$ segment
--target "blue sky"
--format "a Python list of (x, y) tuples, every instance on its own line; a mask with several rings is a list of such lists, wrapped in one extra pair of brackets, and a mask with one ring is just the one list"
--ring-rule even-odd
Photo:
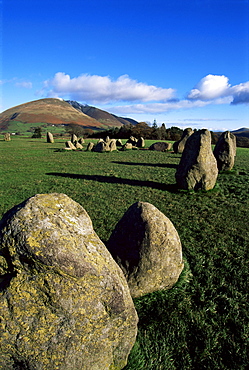
[(156, 121), (159, 126), (163, 121), (167, 127), (176, 126), (180, 127), (207, 128), (214, 130), (230, 130), (242, 127), (249, 127), (249, 0), (109, 0), (66, 0), (0, 0), (1, 12), (1, 69), (0, 82), (1, 92), (0, 111), (30, 101), (48, 97), (57, 97), (63, 99), (69, 99), (95, 106), (121, 116), (134, 118), (139, 121)]

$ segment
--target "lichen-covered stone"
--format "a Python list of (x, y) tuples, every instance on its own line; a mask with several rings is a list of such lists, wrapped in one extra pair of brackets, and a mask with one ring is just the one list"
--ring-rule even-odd
[(132, 143), (127, 142), (123, 145), (122, 150), (126, 151), (124, 150), (132, 150), (133, 148), (133, 147)]
[(7, 141), (11, 141), (11, 138), (10, 133), (5, 133), (4, 136), (4, 140)]
[(235, 161), (236, 151), (236, 136), (227, 130), (226, 132), (223, 132), (218, 141), (214, 149), (214, 155), (217, 161), (218, 170), (221, 171), (228, 171), (232, 169), (234, 165)]
[(136, 146), (140, 148), (144, 148), (145, 146), (145, 141), (143, 137), (140, 137), (137, 142), (136, 145)]
[(82, 150), (83, 148), (82, 144), (81, 144), (78, 142), (75, 143), (75, 148), (78, 149)]
[(78, 138), (76, 134), (72, 134), (71, 137), (71, 141), (73, 144), (78, 141)]
[(171, 143), (163, 142), (155, 142), (157, 143), (153, 143), (149, 148), (149, 150), (159, 151), (161, 152), (165, 152), (171, 149), (172, 145)]
[(211, 190), (215, 186), (218, 173), (217, 163), (212, 151), (211, 142), (211, 135), (209, 131), (205, 129), (194, 132), (187, 140), (178, 168), (175, 175), (177, 184), (180, 189), (191, 190)]
[(54, 138), (52, 133), (48, 132), (47, 133), (46, 137), (47, 139), (47, 143), (54, 143)]
[(94, 143), (93, 142), (89, 142), (87, 146), (86, 151), (92, 151), (94, 147)]
[(182, 251), (181, 242), (178, 234), (174, 226), (170, 220), (152, 204), (145, 202), (137, 202), (128, 209), (116, 226), (108, 242), (108, 248), (124, 273), (128, 283), (132, 297), (139, 297), (157, 290), (170, 288), (176, 283), (183, 268)]
[(109, 143), (107, 143), (102, 140), (103, 141), (99, 141), (95, 146), (93, 149), (95, 152), (101, 152), (99, 153), (105, 152), (109, 152), (110, 150), (110, 148)]
[(84, 208), (65, 195), (57, 193), (36, 195), (9, 211), (0, 222), (0, 261), (1, 271), (0, 286), (0, 368), (7, 370), (21, 369), (34, 370), (97, 370), (122, 369), (126, 364), (128, 355), (135, 341), (137, 326), (137, 316), (124, 275), (104, 245), (93, 230), (92, 223)]
[(186, 143), (188, 139), (193, 133), (194, 132), (191, 128), (187, 128), (183, 131), (181, 139), (177, 141), (173, 144), (173, 149), (175, 153), (183, 153), (185, 146)]
[(74, 144), (70, 141), (66, 141), (65, 146), (66, 144), (66, 149), (72, 150), (76, 150), (76, 148)]
[(109, 139), (108, 143), (110, 150), (110, 152), (115, 151), (117, 150), (116, 141), (116, 139)]
[(85, 142), (84, 138), (81, 138), (77, 141), (82, 145), (85, 143)]

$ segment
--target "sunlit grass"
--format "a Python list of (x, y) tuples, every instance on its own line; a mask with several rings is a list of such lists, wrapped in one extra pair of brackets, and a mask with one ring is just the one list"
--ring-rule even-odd
[(16, 137), (10, 142), (0, 141), (1, 166), (0, 189), (1, 194), (0, 215), (34, 194), (56, 192), (65, 193), (84, 207), (92, 219), (95, 231), (103, 241), (107, 241), (115, 225), (130, 205), (139, 200), (152, 203), (172, 221), (180, 235), (185, 261), (185, 268), (177, 284), (169, 291), (156, 292), (134, 301), (139, 315), (139, 328), (137, 340), (130, 356), (126, 370), (209, 369), (248, 369), (249, 322), (248, 285), (249, 267), (249, 229), (248, 225), (249, 213), (249, 149), (238, 148), (235, 166), (232, 172), (219, 174), (215, 190), (208, 192), (189, 192), (177, 191), (175, 185), (175, 172), (181, 156), (171, 153), (161, 153), (145, 150), (135, 150), (123, 152), (99, 153), (81, 151), (73, 152), (62, 151), (65, 145), (63, 139), (51, 144), (46, 143), (44, 139), (22, 139)]

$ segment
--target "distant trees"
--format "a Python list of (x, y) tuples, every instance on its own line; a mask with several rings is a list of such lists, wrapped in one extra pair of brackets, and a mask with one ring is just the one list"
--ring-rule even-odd
[(94, 131), (88, 128), (86, 128), (80, 125), (71, 123), (71, 124), (66, 125), (65, 128), (66, 132), (70, 134), (70, 135), (74, 134), (78, 137), (82, 136), (86, 137), (91, 136), (94, 132)]
[(42, 136), (42, 128), (40, 127), (38, 127), (34, 129), (34, 134), (33, 132), (32, 138), (41, 138)]
[(137, 138), (142, 137), (145, 139), (162, 140), (170, 140), (175, 141), (180, 139), (183, 131), (182, 129), (176, 127), (172, 127), (167, 130), (164, 122), (159, 128), (157, 125), (155, 119), (153, 125), (151, 126), (146, 122), (140, 122), (135, 125), (130, 124), (121, 126), (120, 128), (116, 127), (108, 130), (95, 132), (91, 137), (99, 137), (104, 138), (108, 135), (110, 138), (123, 139), (128, 139), (131, 135)]

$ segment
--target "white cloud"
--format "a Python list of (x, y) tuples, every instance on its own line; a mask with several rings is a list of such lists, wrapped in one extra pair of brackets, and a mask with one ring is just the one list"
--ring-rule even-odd
[(238, 85), (236, 85), (231, 89), (233, 93), (233, 100), (231, 104), (236, 105), (236, 104), (249, 103), (249, 82), (245, 82), (247, 83), (242, 83)]
[(201, 79), (197, 85), (191, 90), (187, 97), (188, 99), (199, 100), (212, 100), (230, 95), (230, 84), (227, 82), (229, 81), (227, 77), (223, 75), (212, 75), (210, 74), (205, 77)]
[(165, 101), (174, 97), (175, 90), (171, 88), (166, 89), (133, 80), (127, 75), (123, 75), (114, 81), (108, 76), (91, 75), (85, 74), (72, 78), (67, 74), (58, 71), (53, 78), (44, 82), (44, 86), (42, 93), (50, 97), (63, 97), (68, 96), (73, 99), (90, 103), (106, 103), (120, 101), (139, 101), (143, 102), (156, 101)]
[(228, 104), (230, 103), (234, 105), (238, 104), (249, 103), (249, 82), (242, 83), (238, 85), (231, 86), (227, 77), (223, 75), (212, 75), (210, 74), (205, 77), (201, 79), (197, 85), (190, 91), (187, 97), (190, 100), (211, 101), (215, 104)]
[(172, 101), (160, 103), (139, 104), (135, 104), (119, 106), (110, 107), (109, 109), (112, 113), (121, 114), (130, 114), (134, 113), (137, 114), (146, 114), (151, 113), (156, 114), (182, 109), (188, 109), (202, 107), (209, 104), (209, 102), (198, 101), (182, 100), (177, 101), (176, 99), (176, 101)]

